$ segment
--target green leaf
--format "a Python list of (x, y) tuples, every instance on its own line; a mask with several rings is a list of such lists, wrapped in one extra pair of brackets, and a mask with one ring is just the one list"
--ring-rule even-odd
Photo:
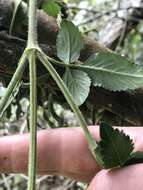
[(79, 28), (75, 27), (73, 23), (65, 20), (61, 22), (61, 28), (58, 35), (57, 40), (57, 55), (64, 63), (68, 64), (73, 62), (77, 60), (79, 60), (78, 59), (80, 55), (80, 51), (83, 47), (83, 40), (81, 34), (78, 29)]
[(143, 152), (141, 152), (137, 151), (139, 152), (134, 152), (131, 154), (129, 159), (125, 162), (124, 166), (133, 165), (131, 164), (143, 163)]
[(83, 70), (88, 73), (88, 74), (92, 80), (92, 81), (95, 86), (99, 86), (110, 90), (117, 91), (131, 89), (135, 89), (140, 87), (143, 86), (143, 67), (140, 66), (135, 64), (131, 63), (126, 59), (125, 58), (113, 53), (100, 53), (96, 55), (92, 55), (84, 64), (80, 66), (78, 64), (78, 68)]
[(61, 7), (55, 2), (57, 1), (51, 0), (48, 0), (44, 1), (42, 5), (42, 9), (50, 16), (52, 16), (56, 18), (57, 18), (57, 17), (61, 10)]
[(102, 156), (103, 166), (103, 167), (107, 169), (117, 167), (123, 166), (130, 157), (131, 152), (132, 152), (134, 147), (132, 141), (129, 137), (129, 136), (124, 134), (123, 131), (119, 131), (117, 128), (115, 129), (108, 125), (104, 123), (103, 122), (100, 126), (100, 132), (101, 140), (99, 143), (100, 155)]
[(90, 89), (91, 81), (87, 74), (85, 72), (78, 70), (71, 69), (67, 69), (64, 74), (63, 79), (73, 98), (74, 99), (76, 104), (79, 105), (83, 104), (89, 93)]

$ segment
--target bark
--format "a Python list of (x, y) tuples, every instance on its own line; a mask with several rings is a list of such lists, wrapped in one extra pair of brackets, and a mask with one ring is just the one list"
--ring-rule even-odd
[[(15, 21), (13, 32), (13, 37), (7, 34), (11, 20), (13, 8), (13, 4), (14, 0), (0, 0), (0, 73), (3, 78), (9, 80), (14, 72), (17, 65), (18, 60), (23, 50), (26, 45), (27, 27), (27, 8), (25, 3), (22, 3), (20, 9), (17, 14), (17, 18)], [(99, 88), (92, 87), (90, 95), (88, 99), (89, 103), (94, 105), (96, 109), (103, 109), (108, 110), (114, 114), (119, 116), (130, 123), (134, 125), (143, 125), (143, 113), (142, 109), (143, 101), (143, 90), (141, 89), (136, 91), (124, 92), (112, 92)], [(41, 11), (37, 11), (38, 19), (38, 31), (39, 37), (38, 39), (43, 50), (51, 56), (54, 57), (56, 52), (55, 48), (57, 32), (58, 32), (58, 27), (55, 20), (51, 17), (47, 16), (46, 14)], [(108, 52), (112, 51), (91, 38), (84, 36), (84, 49), (82, 50), (80, 59), (84, 60), (92, 54), (96, 52)], [(46, 84), (53, 86), (53, 90), (56, 87), (52, 80), (48, 80), (45, 84), (45, 89), (47, 86)], [(46, 72), (42, 67), (38, 67), (38, 75), (42, 75)], [(24, 79), (28, 80), (28, 75), (27, 72), (24, 76)], [(60, 101), (64, 101), (63, 97), (59, 95)]]

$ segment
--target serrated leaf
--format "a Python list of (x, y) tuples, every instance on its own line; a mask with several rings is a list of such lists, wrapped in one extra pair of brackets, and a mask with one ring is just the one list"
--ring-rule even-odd
[(93, 55), (82, 65), (78, 67), (83, 70), (88, 73), (88, 74), (92, 80), (92, 81), (95, 86), (99, 86), (110, 90), (117, 91), (131, 89), (135, 89), (140, 87), (143, 86), (143, 67), (135, 64), (131, 63), (126, 59), (125, 58), (113, 53), (100, 53), (96, 55)]
[(99, 143), (100, 155), (101, 153), (103, 163), (103, 167), (107, 169), (117, 167), (123, 166), (125, 163), (130, 157), (131, 152), (132, 152), (134, 147), (132, 141), (129, 137), (129, 136), (124, 134), (123, 131), (119, 131), (117, 128), (115, 129), (108, 125), (104, 123), (103, 122), (100, 126), (100, 134), (101, 140)]
[(57, 18), (58, 14), (60, 13), (61, 7), (53, 0), (47, 0), (43, 2), (42, 7), (42, 8), (49, 16), (53, 16), (53, 17)]
[(88, 76), (85, 72), (78, 70), (71, 69), (67, 69), (64, 74), (63, 79), (73, 98), (74, 99), (76, 104), (79, 105), (83, 104), (87, 97), (89, 93), (91, 82), (90, 78)]
[(141, 152), (137, 151), (139, 152), (134, 152), (130, 155), (129, 159), (125, 162), (124, 166), (126, 166), (139, 163), (143, 163), (143, 152)]
[(68, 64), (73, 62), (77, 60), (79, 60), (78, 59), (80, 55), (80, 51), (83, 47), (83, 40), (81, 34), (76, 26), (71, 22), (64, 20), (61, 24), (61, 28), (58, 35), (57, 40), (57, 55), (64, 63)]

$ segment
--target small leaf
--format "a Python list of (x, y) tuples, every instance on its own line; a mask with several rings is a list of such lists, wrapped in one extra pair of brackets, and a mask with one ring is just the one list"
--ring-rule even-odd
[(92, 55), (83, 65), (79, 66), (78, 67), (78, 68), (83, 70), (88, 73), (89, 77), (91, 78), (93, 83), (95, 86), (99, 86), (110, 90), (117, 91), (131, 89), (135, 89), (140, 87), (143, 86), (143, 67), (135, 64), (131, 63), (126, 59), (125, 58), (113, 53), (100, 53), (96, 55)]
[(79, 105), (83, 104), (89, 93), (91, 82), (90, 78), (88, 76), (85, 72), (78, 70), (71, 69), (67, 69), (65, 73), (64, 74), (63, 79), (72, 96), (75, 101), (76, 104)]
[(53, 0), (47, 0), (43, 2), (42, 7), (42, 8), (49, 16), (53, 16), (53, 17), (57, 18), (58, 14), (60, 13), (61, 7)]
[(141, 152), (137, 151), (139, 152), (134, 152), (131, 154), (129, 159), (125, 162), (124, 166), (133, 165), (131, 164), (143, 163), (143, 152)]
[(103, 166), (103, 167), (107, 169), (117, 167), (123, 166), (130, 157), (131, 152), (132, 152), (134, 147), (132, 141), (129, 137), (129, 136), (124, 134), (123, 131), (119, 131), (118, 129), (115, 129), (108, 125), (104, 123), (103, 122), (100, 126), (100, 132), (101, 140), (99, 143), (100, 155), (102, 156)]
[(75, 27), (73, 23), (65, 20), (61, 22), (61, 28), (58, 35), (57, 40), (57, 55), (64, 63), (68, 64), (73, 62), (77, 60), (79, 60), (78, 59), (80, 55), (80, 51), (83, 47), (83, 40), (81, 34), (78, 29), (79, 28)]

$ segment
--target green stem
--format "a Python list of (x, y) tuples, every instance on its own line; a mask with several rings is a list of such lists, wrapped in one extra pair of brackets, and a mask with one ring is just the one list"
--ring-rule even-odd
[(27, 57), (27, 53), (25, 52), (24, 52), (20, 60), (19, 61), (18, 66), (8, 86), (5, 94), (0, 101), (0, 117), (2, 116), (5, 110), (5, 105), (7, 104), (8, 100), (12, 93), (14, 88), (15, 88), (16, 83), (17, 85), (17, 80), (18, 82), (21, 78), (24, 71), (26, 61)]
[(53, 58), (50, 57), (46, 55), (48, 60), (53, 63), (60, 66), (65, 67), (73, 67), (73, 66), (81, 63), (83, 62), (78, 61), (74, 62), (77, 64), (67, 64), (61, 61), (58, 61)]
[(65, 85), (63, 81), (52, 65), (50, 63), (48, 60), (46, 55), (42, 52), (38, 52), (38, 56), (40, 60), (47, 69), (53, 78), (56, 82), (60, 89), (64, 95), (67, 101), (76, 115), (83, 129), (84, 133), (89, 145), (89, 149), (90, 148), (92, 152), (94, 157), (95, 157), (95, 153), (94, 155), (93, 151), (94, 153), (97, 146), (96, 142), (95, 141), (91, 135), (87, 127), (86, 121), (84, 119), (77, 105), (75, 104), (73, 99), (72, 96), (71, 96), (69, 91)]
[(37, 124), (37, 91), (36, 68), (36, 57), (35, 50), (32, 50), (29, 56), (29, 63), (30, 87), (30, 124), (29, 122), (30, 128), (30, 140), (29, 157), (29, 165), (28, 172), (29, 176), (28, 185), (28, 190), (35, 190), (36, 188), (35, 179), (36, 181), (36, 162), (37, 156), (36, 158), (37, 150), (36, 152), (37, 146), (37, 132), (36, 128)]
[(28, 43), (27, 48), (36, 48), (38, 46), (37, 41), (37, 0), (29, 0), (29, 10), (28, 14), (29, 18), (28, 27)]
[(12, 19), (11, 21), (9, 30), (9, 34), (12, 35), (13, 26), (15, 21), (15, 18), (17, 14), (18, 9), (22, 1), (23, 0), (18, 0), (12, 3), (14, 3), (14, 9)]
[(37, 116), (37, 108), (36, 110), (37, 102), (37, 88), (36, 90), (37, 87), (36, 82), (37, 84), (36, 73), (36, 62), (35, 64), (36, 58), (36, 49), (38, 49), (37, 36), (37, 0), (29, 0), (29, 10), (28, 14), (29, 18), (28, 29), (28, 41), (27, 48), (30, 52), (29, 59), (29, 65), (30, 85), (30, 136), (29, 155), (29, 161), (28, 174), (29, 178), (28, 183), (28, 190), (35, 190), (36, 188), (36, 182), (35, 184), (36, 176), (36, 166), (37, 154), (36, 156), (37, 148), (37, 134), (36, 130)]

